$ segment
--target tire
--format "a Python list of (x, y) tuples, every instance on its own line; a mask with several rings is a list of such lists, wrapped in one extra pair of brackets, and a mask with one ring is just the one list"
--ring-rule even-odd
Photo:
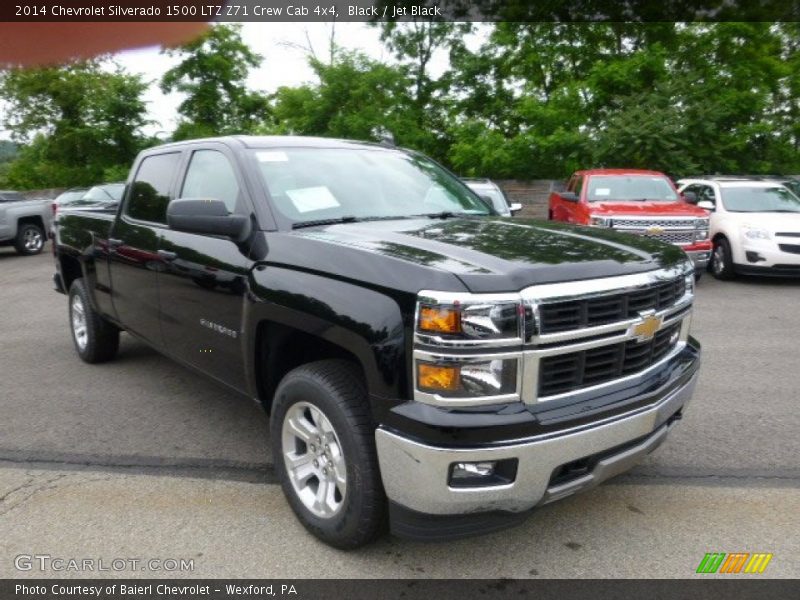
[(694, 276), (694, 278), (695, 282), (699, 282), (702, 277), (703, 273), (699, 271), (695, 271)]
[[(277, 387), (271, 413), (270, 432), (276, 471), (289, 504), (305, 528), (327, 544), (342, 549), (353, 549), (373, 541), (383, 530), (386, 520), (386, 501), (380, 477), (374, 438), (374, 430), (365, 385), (357, 368), (351, 363), (341, 360), (325, 360), (301, 366), (288, 373)], [(327, 436), (326, 443), (320, 444), (323, 435)]]
[(19, 226), (14, 245), (16, 250), (20, 255), (27, 256), (41, 253), (43, 249), (47, 238), (43, 229), (37, 225), (32, 223), (24, 223)]
[(712, 274), (716, 279), (723, 280), (731, 280), (735, 278), (735, 274), (732, 259), (732, 255), (730, 245), (726, 238), (722, 237), (715, 241), (710, 264)]
[(68, 296), (69, 321), (73, 340), (77, 353), (83, 361), (91, 364), (105, 362), (114, 358), (118, 350), (120, 332), (118, 328), (104, 319), (92, 308), (84, 282), (79, 278), (71, 284)]

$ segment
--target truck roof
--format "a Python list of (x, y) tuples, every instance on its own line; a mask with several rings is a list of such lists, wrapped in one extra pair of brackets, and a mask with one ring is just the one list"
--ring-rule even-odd
[(580, 170), (575, 172), (576, 175), (645, 175), (666, 176), (663, 172), (651, 170), (624, 168), (597, 168), (595, 169)]
[(149, 148), (145, 152), (158, 148), (179, 147), (185, 145), (206, 142), (216, 142), (248, 148), (293, 147), (334, 148), (401, 149), (374, 142), (307, 136), (277, 135), (271, 136), (260, 136), (236, 135), (234, 136), (226, 136), (194, 139), (176, 142), (172, 142)]

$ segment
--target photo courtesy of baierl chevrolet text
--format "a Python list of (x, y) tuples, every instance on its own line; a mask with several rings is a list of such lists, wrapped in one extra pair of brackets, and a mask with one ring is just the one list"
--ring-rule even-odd
[(0, 6), (0, 520), (0, 600), (472, 599), (779, 599), (800, 597), (800, 406), (800, 0), (146, 0), (15, 0)]

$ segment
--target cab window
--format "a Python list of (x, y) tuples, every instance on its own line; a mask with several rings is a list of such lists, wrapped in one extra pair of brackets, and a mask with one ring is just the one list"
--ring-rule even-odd
[(240, 187), (233, 166), (224, 154), (216, 150), (198, 150), (193, 153), (186, 175), (180, 197), (185, 198), (210, 199), (223, 201), (230, 213), (235, 212), (240, 198)]
[(141, 163), (131, 187), (130, 194), (125, 213), (132, 218), (155, 223), (165, 224), (167, 207), (170, 200), (170, 188), (180, 157), (179, 152), (147, 156)]

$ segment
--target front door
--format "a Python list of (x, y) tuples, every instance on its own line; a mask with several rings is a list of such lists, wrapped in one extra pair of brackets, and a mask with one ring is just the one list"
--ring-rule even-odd
[[(252, 263), (248, 258), (246, 249), (227, 238), (174, 231), (165, 229), (159, 247), (160, 253), (167, 262), (159, 277), (159, 286), (163, 333), (169, 353), (236, 388), (245, 391), (242, 327), (244, 304), (248, 273)], [(252, 214), (241, 176), (224, 148), (215, 149), (197, 149), (191, 152), (185, 176), (180, 186), (179, 197), (223, 200), (231, 213)]]

